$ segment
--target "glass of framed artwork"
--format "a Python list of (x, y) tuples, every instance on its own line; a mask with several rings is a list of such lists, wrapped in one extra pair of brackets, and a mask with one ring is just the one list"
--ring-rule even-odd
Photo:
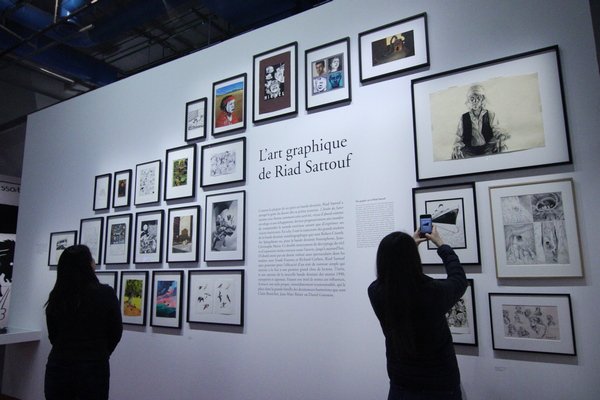
[(186, 103), (185, 132), (185, 141), (187, 142), (201, 139), (206, 137), (206, 124), (207, 102), (207, 97), (191, 101)]
[(297, 41), (254, 56), (253, 73), (254, 79), (253, 102), (253, 122), (263, 121), (279, 117), (297, 114)]
[(232, 133), (242, 131), (246, 128), (246, 87), (247, 75), (246, 73), (213, 83), (213, 90), (212, 107), (213, 111), (212, 126), (212, 134), (217, 135), (225, 133)]
[(130, 250), (132, 214), (121, 214), (121, 215), (107, 216), (107, 226), (105, 242), (105, 264), (128, 264), (130, 261)]
[(134, 202), (136, 206), (151, 203), (157, 203), (160, 199), (161, 173), (161, 159), (136, 165), (135, 197)]
[(494, 350), (507, 350), (570, 355), (576, 355), (574, 328), (570, 298), (570, 294), (543, 294), (489, 293), (489, 300), (493, 346)]
[(573, 183), (572, 178), (493, 187), (489, 188), (495, 255), (496, 256), (497, 278), (582, 277), (583, 273), (576, 213)]
[(168, 214), (168, 229), (167, 252), (167, 262), (198, 262), (199, 234), (199, 225), (200, 206), (185, 207), (169, 209)]
[(146, 309), (148, 286), (148, 271), (122, 271), (120, 282), (120, 302), (123, 324), (136, 325), (144, 326), (146, 323)]
[(474, 283), (473, 279), (468, 279), (468, 286), (465, 292), (461, 298), (451, 309), (446, 315), (446, 317), (453, 339), (453, 343), (475, 346), (478, 344), (477, 335), (476, 313), (474, 291)]
[(114, 177), (113, 200), (113, 208), (126, 207), (130, 205), (131, 181), (132, 174), (132, 170), (132, 169), (115, 172)]
[(114, 289), (117, 294), (118, 272), (116, 271), (96, 271), (96, 275), (98, 279), (101, 284), (105, 284), (109, 286)]
[(142, 212), (136, 214), (136, 221), (134, 245), (134, 263), (158, 263), (162, 262), (163, 227), (164, 214), (164, 210), (157, 210), (155, 211)]
[(201, 187), (207, 187), (227, 183), (231, 183), (244, 182), (246, 178), (246, 164), (245, 160), (246, 148), (246, 138), (240, 138), (207, 145), (201, 146)]
[(112, 174), (103, 174), (95, 177), (94, 195), (93, 211), (107, 210), (110, 206), (111, 184)]
[(102, 253), (103, 235), (104, 221), (103, 217), (83, 219), (80, 221), (79, 240), (79, 244), (86, 245), (90, 250), (96, 264), (100, 264), (102, 261), (101, 257)]
[(77, 243), (77, 231), (63, 231), (61, 232), (51, 232), (50, 237), (48, 259), (48, 266), (57, 266), (60, 257), (63, 251), (67, 248)]
[(244, 259), (245, 235), (245, 191), (232, 192), (206, 196), (205, 241), (205, 245), (204, 260), (208, 262), (213, 261), (240, 261)]
[(244, 322), (244, 270), (190, 270), (188, 276), (187, 309), (187, 322), (196, 323), (243, 326)]
[(165, 175), (165, 193), (164, 198), (166, 201), (175, 199), (192, 198), (195, 196), (195, 184), (196, 144), (187, 145), (166, 150)]
[(158, 327), (181, 328), (182, 316), (182, 303), (183, 281), (183, 271), (170, 271), (154, 271), (152, 275), (152, 308), (150, 324), (152, 326)]

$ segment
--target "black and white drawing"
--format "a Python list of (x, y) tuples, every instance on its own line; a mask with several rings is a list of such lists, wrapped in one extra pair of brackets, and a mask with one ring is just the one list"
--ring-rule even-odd
[(105, 245), (105, 264), (124, 264), (130, 262), (130, 252), (131, 232), (132, 214), (124, 214), (120, 215), (107, 216), (107, 227)]
[(93, 211), (107, 210), (110, 206), (111, 185), (112, 175), (110, 174), (103, 174), (95, 177), (94, 194)]
[(102, 216), (97, 218), (93, 218), (83, 219), (80, 221), (79, 244), (87, 245), (97, 265), (102, 262), (101, 254), (102, 252), (102, 246), (104, 218)]
[(73, 245), (77, 243), (77, 231), (65, 231), (61, 232), (54, 232), (50, 234), (50, 238), (48, 258), (48, 266), (57, 266), (60, 257), (63, 251), (68, 247)]
[(227, 183), (236, 183), (245, 181), (245, 148), (246, 138), (239, 138), (231, 140), (215, 143), (208, 145), (202, 146), (201, 162), (202, 162), (201, 180), (200, 187), (206, 187)]
[[(464, 208), (464, 199), (460, 198), (444, 199), (425, 201), (426, 214), (432, 215), (432, 221), (436, 226), (438, 230), (443, 237), (445, 242), (455, 249), (462, 249), (466, 248), (466, 240)], [(429, 249), (436, 249), (437, 247), (428, 241), (427, 245)]]
[(190, 271), (189, 275), (188, 288), (187, 321), (217, 324), (234, 325), (243, 326), (244, 270), (214, 270), (212, 271)]
[(217, 195), (207, 196), (206, 201), (206, 222), (205, 245), (205, 261), (243, 260), (244, 254), (244, 231), (245, 209), (245, 191), (240, 191)]
[(477, 345), (477, 329), (474, 290), (474, 283), (473, 279), (468, 279), (469, 286), (461, 298), (451, 309), (446, 315), (446, 317), (453, 339), (453, 343), (457, 344), (472, 345)]
[(190, 141), (205, 138), (206, 136), (206, 131), (207, 97), (203, 98), (186, 103), (185, 133), (185, 140)]
[(157, 263), (162, 261), (162, 244), (163, 218), (164, 214), (163, 210), (145, 212), (136, 214), (136, 224), (134, 254), (134, 263)]
[(135, 205), (139, 205), (158, 202), (160, 199), (161, 173), (161, 160), (156, 160), (154, 161), (136, 165), (135, 201)]

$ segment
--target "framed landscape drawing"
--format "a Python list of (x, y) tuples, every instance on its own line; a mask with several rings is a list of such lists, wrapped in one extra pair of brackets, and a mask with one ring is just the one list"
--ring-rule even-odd
[(187, 307), (187, 322), (227, 325), (243, 326), (244, 322), (244, 270), (190, 270), (188, 278)]
[(213, 89), (212, 108), (213, 112), (212, 125), (212, 134), (217, 135), (227, 133), (232, 133), (242, 131), (246, 128), (246, 87), (247, 75), (246, 73), (213, 83)]
[(105, 264), (128, 264), (130, 261), (130, 250), (131, 232), (132, 214), (121, 214), (121, 215), (107, 216), (107, 226), (105, 242)]
[(246, 178), (246, 138), (241, 138), (205, 145), (201, 147), (201, 187), (207, 187), (227, 183), (231, 183), (244, 182)]
[(120, 302), (123, 324), (138, 325), (146, 326), (146, 309), (148, 286), (148, 271), (122, 271), (120, 283)]
[(101, 284), (105, 284), (109, 286), (115, 290), (115, 294), (117, 293), (118, 273), (117, 271), (96, 271), (96, 275), (98, 279)]
[(168, 229), (167, 252), (167, 262), (194, 262), (198, 261), (199, 234), (199, 226), (200, 206), (185, 207), (170, 209), (168, 213)]
[(152, 308), (150, 324), (152, 326), (160, 327), (181, 328), (182, 314), (182, 305), (183, 277), (183, 271), (170, 271), (154, 271), (152, 275)]
[(80, 221), (79, 240), (79, 244), (86, 245), (90, 250), (96, 264), (100, 265), (102, 261), (101, 257), (102, 253), (104, 218), (102, 217), (94, 218), (83, 219)]
[(195, 196), (195, 183), (196, 145), (192, 144), (166, 150), (165, 173), (165, 193), (164, 198), (166, 201), (175, 199), (192, 198)]
[(94, 193), (94, 197), (93, 210), (95, 211), (106, 210), (110, 208), (111, 184), (112, 174), (103, 174), (95, 177)]
[(491, 187), (489, 189), (497, 273), (498, 278), (537, 278), (560, 277), (579, 277), (583, 276), (573, 183), (572, 179), (557, 180)]
[(142, 212), (136, 214), (136, 221), (134, 245), (134, 263), (158, 263), (162, 262), (163, 228), (164, 213), (163, 209), (154, 211)]
[(159, 202), (160, 198), (161, 174), (161, 159), (136, 165), (135, 197), (135, 201), (134, 202), (136, 206), (146, 204), (155, 203)]
[(253, 102), (253, 122), (263, 121), (278, 117), (297, 114), (297, 41), (254, 56), (253, 73), (254, 79)]
[(451, 309), (446, 315), (446, 317), (453, 339), (453, 343), (458, 344), (477, 346), (478, 342), (477, 337), (476, 310), (475, 309), (474, 284), (473, 279), (468, 279), (468, 286), (465, 292), (461, 298)]
[(493, 347), (496, 350), (506, 350), (571, 355), (576, 355), (575, 339), (570, 294), (543, 294), (489, 293), (489, 300)]
[(206, 124), (207, 102), (207, 97), (188, 102), (186, 104), (185, 133), (185, 141), (187, 142), (201, 139), (206, 137)]
[(351, 101), (351, 94), (350, 55), (350, 38), (345, 38), (339, 40), (306, 50), (305, 55), (305, 87), (306, 109), (312, 110), (323, 107)]
[(50, 238), (48, 258), (48, 266), (57, 266), (60, 257), (62, 253), (66, 248), (71, 246), (77, 243), (77, 231), (63, 231), (61, 232), (53, 232), (50, 234)]
[(130, 206), (131, 180), (132, 174), (132, 170), (132, 169), (115, 172), (114, 177), (113, 202), (113, 208), (126, 207)]
[(412, 80), (412, 98), (417, 180), (421, 180), (558, 164), (571, 163), (571, 155), (558, 49), (554, 46)]
[(244, 259), (245, 235), (245, 191), (232, 192), (206, 196), (205, 241), (205, 245), (204, 260), (208, 262), (213, 261), (240, 261)]
[(427, 15), (423, 13), (364, 32), (359, 34), (359, 57), (360, 79), (362, 83), (404, 72), (429, 66), (429, 58), (427, 24)]

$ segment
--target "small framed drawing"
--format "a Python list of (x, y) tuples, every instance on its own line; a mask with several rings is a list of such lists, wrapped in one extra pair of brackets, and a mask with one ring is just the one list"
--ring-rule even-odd
[(205, 245), (204, 260), (208, 262), (213, 261), (240, 261), (244, 259), (245, 235), (245, 191), (232, 192), (206, 196), (205, 241)]
[(201, 147), (201, 187), (207, 187), (227, 183), (231, 183), (244, 182), (246, 178), (246, 162), (245, 158), (246, 150), (246, 138), (241, 138), (205, 145)]
[(146, 204), (159, 202), (160, 198), (161, 174), (161, 159), (136, 165), (135, 197), (134, 202), (136, 206)]
[(185, 207), (170, 209), (168, 212), (168, 227), (167, 262), (198, 262), (199, 235), (199, 226), (200, 206)]
[(123, 324), (136, 325), (146, 325), (146, 309), (148, 286), (148, 271), (122, 271), (120, 282), (120, 302)]
[(107, 231), (105, 241), (105, 264), (128, 264), (130, 261), (130, 250), (132, 214), (121, 214), (120, 215), (107, 216)]
[(347, 102), (349, 103), (351, 99), (350, 52), (350, 38), (345, 38), (339, 40), (306, 50), (305, 55), (305, 87), (306, 109), (310, 111), (319, 108)]
[(50, 235), (49, 249), (48, 260), (48, 266), (57, 266), (60, 257), (63, 251), (67, 248), (77, 243), (77, 231), (64, 231), (60, 232), (52, 232)]
[(181, 328), (182, 316), (182, 300), (181, 298), (183, 290), (183, 271), (170, 271), (154, 271), (152, 275), (152, 307), (150, 325), (157, 327)]
[(246, 128), (246, 87), (247, 75), (246, 73), (213, 83), (213, 94), (212, 107), (213, 111), (212, 126), (212, 134), (217, 135), (225, 133), (232, 133), (242, 131)]
[(253, 73), (254, 80), (253, 101), (253, 122), (263, 121), (279, 117), (297, 114), (297, 41), (254, 56)]
[(166, 201), (175, 199), (192, 198), (195, 196), (195, 183), (196, 144), (187, 145), (166, 150), (165, 173), (165, 191), (164, 198)]
[(424, 67), (429, 66), (428, 34), (427, 29), (427, 13), (423, 13), (364, 32), (359, 34), (359, 57), (360, 79), (362, 83), (404, 72)]
[(79, 244), (86, 245), (90, 250), (96, 264), (101, 264), (102, 260), (102, 250), (103, 238), (104, 218), (102, 217), (93, 218), (81, 219), (80, 223), (79, 238)]
[[(419, 214), (431, 214), (433, 222), (443, 240), (453, 248), (459, 257), (463, 265), (469, 265), (480, 264), (480, 253), (475, 186), (473, 182), (461, 184), (413, 188), (413, 206), (415, 230), (419, 227)], [(428, 241), (419, 247), (419, 251), (423, 265), (443, 265), (437, 253), (437, 247)]]
[(526, 168), (531, 167), (571, 163), (571, 154), (563, 92), (558, 47), (554, 46), (412, 80), (412, 98), (417, 180), (422, 180)]
[(492, 332), (493, 349), (571, 355), (576, 355), (576, 349), (570, 295), (566, 294), (541, 294), (489, 293), (489, 301)]
[(477, 346), (478, 342), (477, 337), (476, 310), (475, 309), (474, 284), (473, 279), (468, 279), (468, 286), (465, 292), (461, 298), (451, 309), (446, 315), (446, 317), (453, 339), (453, 343), (458, 344)]
[(136, 221), (134, 245), (134, 263), (158, 263), (162, 262), (163, 228), (164, 213), (163, 209), (154, 211), (142, 212), (136, 214)]
[(96, 275), (98, 279), (101, 284), (105, 284), (109, 286), (114, 289), (117, 294), (118, 272), (116, 271), (96, 271)]
[(132, 170), (132, 169), (115, 172), (114, 177), (113, 202), (113, 208), (126, 207), (130, 206), (131, 180), (132, 174)]
[(582, 277), (583, 273), (577, 222), (573, 183), (572, 179), (557, 180), (493, 187), (489, 188), (496, 265), (498, 278), (537, 278), (560, 277)]
[(103, 174), (95, 177), (94, 196), (93, 210), (95, 211), (106, 210), (110, 208), (111, 182), (112, 176), (111, 174)]
[(188, 278), (187, 307), (187, 322), (227, 325), (243, 326), (244, 322), (244, 270), (190, 270)]
[(186, 103), (185, 132), (185, 141), (188, 142), (205, 138), (206, 136), (206, 124), (207, 102), (207, 97), (191, 101)]

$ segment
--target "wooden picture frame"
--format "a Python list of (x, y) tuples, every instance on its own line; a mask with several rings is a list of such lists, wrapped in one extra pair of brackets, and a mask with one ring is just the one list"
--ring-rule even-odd
[(234, 139), (205, 145), (201, 147), (201, 173), (200, 186), (204, 188), (227, 183), (236, 183), (245, 182), (246, 178), (246, 138), (242, 138)]
[(240, 269), (233, 270), (190, 270), (188, 277), (187, 306), (187, 323), (197, 323), (240, 326), (244, 326), (244, 270)]
[(243, 131), (246, 127), (247, 77), (245, 73), (213, 83), (212, 108), (213, 112), (212, 125), (212, 136), (228, 133), (234, 133)]
[(153, 271), (152, 276), (152, 289), (151, 302), (152, 300), (150, 325), (156, 327), (167, 327), (180, 329), (182, 326), (182, 307), (183, 309), (182, 297), (184, 281), (184, 275), (183, 271), (167, 270), (169, 271)]
[(149, 162), (138, 164), (136, 165), (135, 196), (134, 203), (136, 206), (160, 202), (161, 175), (162, 173), (162, 160), (155, 160)]
[(206, 262), (217, 261), (243, 261), (245, 252), (245, 191), (237, 191), (206, 196), (205, 217), (205, 244), (204, 259)]
[(208, 99), (204, 97), (186, 103), (185, 128), (185, 133), (184, 137), (186, 142), (194, 141), (206, 138), (207, 114), (207, 105)]
[(119, 291), (120, 307), (122, 316), (123, 324), (146, 326), (147, 304), (148, 282), (149, 271), (122, 271), (120, 277), (120, 287)]

